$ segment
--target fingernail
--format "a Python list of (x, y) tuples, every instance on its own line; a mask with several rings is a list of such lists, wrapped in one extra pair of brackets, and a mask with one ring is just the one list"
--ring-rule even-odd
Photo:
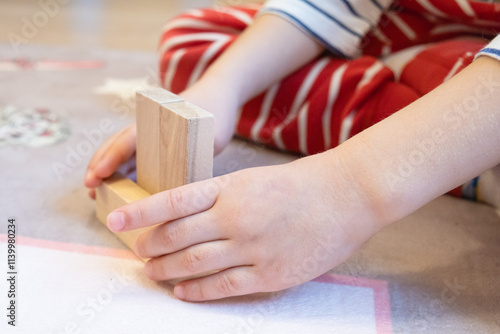
[(94, 173), (90, 170), (88, 170), (85, 176), (85, 181), (89, 181), (90, 179), (94, 177)]
[(177, 285), (176, 285), (174, 289), (174, 292), (175, 296), (179, 299), (184, 300), (186, 296), (185, 295), (185, 290), (183, 286)]
[(125, 217), (124, 213), (120, 212), (113, 212), (108, 215), (107, 220), (107, 225), (110, 230), (114, 232), (118, 232), (124, 229), (125, 225)]

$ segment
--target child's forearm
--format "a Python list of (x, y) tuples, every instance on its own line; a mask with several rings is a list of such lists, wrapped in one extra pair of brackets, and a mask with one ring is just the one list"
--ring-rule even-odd
[(228, 94), (236, 94), (240, 105), (262, 92), (273, 84), (295, 71), (316, 57), (323, 51), (323, 47), (292, 24), (278, 16), (267, 14), (256, 19), (221, 56), (210, 66), (197, 84), (204, 88), (217, 87), (224, 90)]
[(466, 69), (450, 80), (406, 108), (349, 140), (337, 148), (325, 153), (327, 157), (338, 159), (344, 164), (355, 187), (377, 214), (380, 222), (384, 224), (392, 222), (409, 214), (434, 198), (473, 178), (485, 170), (500, 163), (500, 62), (486, 57), (481, 57)]

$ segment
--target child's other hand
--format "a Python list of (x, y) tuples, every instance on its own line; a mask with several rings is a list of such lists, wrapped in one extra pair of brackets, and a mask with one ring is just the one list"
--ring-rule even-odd
[(136, 124), (134, 123), (107, 139), (105, 142), (96, 152), (89, 163), (84, 182), (86, 187), (90, 188), (89, 195), (91, 198), (95, 199), (95, 188), (101, 184), (104, 179), (110, 176), (123, 164), (127, 162), (135, 155), (136, 147)]
[(249, 169), (160, 193), (116, 210), (109, 215), (107, 222), (112, 231), (121, 232), (148, 226), (158, 225), (140, 236), (136, 244), (136, 252), (140, 257), (151, 258), (145, 268), (147, 275), (154, 280), (171, 280), (221, 270), (209, 276), (187, 280), (177, 284), (174, 291), (178, 298), (191, 301), (209, 300), (258, 292), (268, 292), (284, 289), (312, 279), (326, 272), (346, 259), (362, 244), (382, 227), (376, 223), (376, 216), (367, 203), (367, 198), (355, 193), (356, 182), (339, 168), (317, 155), (284, 165)]

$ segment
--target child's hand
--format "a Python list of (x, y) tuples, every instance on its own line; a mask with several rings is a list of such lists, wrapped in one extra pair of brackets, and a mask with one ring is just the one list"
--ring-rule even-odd
[(119, 166), (127, 162), (135, 155), (136, 145), (136, 124), (134, 123), (107, 139), (105, 142), (96, 152), (89, 163), (84, 181), (86, 187), (90, 188), (89, 195), (90, 197), (95, 199), (95, 188), (101, 184), (104, 179), (112, 175), (117, 170)]
[(174, 291), (178, 298), (191, 301), (209, 300), (258, 292), (266, 292), (284, 289), (312, 279), (324, 273), (343, 261), (380, 228), (375, 222), (373, 211), (366, 207), (366, 199), (351, 191), (356, 183), (338, 168), (324, 167), (330, 163), (319, 155), (284, 165), (249, 169), (160, 193), (116, 210), (109, 215), (107, 222), (112, 231), (119, 232), (160, 224), (139, 237), (135, 249), (139, 256), (152, 259), (147, 263), (145, 269), (148, 276), (155, 280), (170, 280), (220, 270), (215, 274), (178, 283)]

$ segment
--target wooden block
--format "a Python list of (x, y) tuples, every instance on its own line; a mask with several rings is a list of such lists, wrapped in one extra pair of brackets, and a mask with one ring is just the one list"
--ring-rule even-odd
[(162, 88), (153, 88), (151, 89), (138, 91), (136, 94), (136, 97), (143, 97), (158, 104), (165, 104), (170, 103), (181, 102), (185, 100), (177, 95)]
[[(137, 151), (136, 156), (138, 185), (116, 172), (111, 178), (105, 180), (96, 190), (96, 209), (98, 219), (105, 224), (109, 213), (122, 206), (139, 200), (161, 191), (167, 190), (193, 182), (204, 180), (212, 177), (213, 161), (214, 127), (214, 116), (208, 112), (185, 101), (178, 96), (162, 89), (155, 89), (137, 93)], [(129, 248), (133, 249), (138, 236), (152, 227), (116, 234)]]
[(152, 194), (174, 188), (189, 183), (211, 178), (213, 165), (214, 119), (213, 115), (202, 109), (184, 101), (179, 97), (164, 90), (162, 91), (156, 90), (152, 92), (139, 92), (137, 96), (137, 181), (140, 186)]
[[(114, 175), (104, 181), (102, 185), (96, 188), (96, 213), (99, 220), (106, 225), (107, 216), (114, 210), (125, 205), (142, 199), (151, 195), (132, 181), (119, 173), (115, 173)], [(140, 234), (151, 228), (152, 227), (145, 228), (116, 234), (130, 249), (134, 249), (135, 241)]]
[(180, 102), (184, 101), (182, 98), (161, 88), (137, 92), (136, 97), (137, 138), (137, 149), (136, 153), (137, 165), (137, 179), (140, 186), (152, 194), (160, 191), (158, 180), (160, 179), (160, 170), (162, 165), (160, 161), (161, 157), (160, 144), (161, 129), (160, 114), (160, 108), (162, 104)]
[(179, 102), (177, 103), (165, 104), (161, 106), (160, 119), (161, 126), (160, 147), (160, 176), (158, 182), (158, 187), (159, 191), (167, 190), (181, 186), (190, 183), (204, 180), (212, 177), (213, 163), (214, 123), (214, 119), (213, 115), (202, 109), (187, 102)]

